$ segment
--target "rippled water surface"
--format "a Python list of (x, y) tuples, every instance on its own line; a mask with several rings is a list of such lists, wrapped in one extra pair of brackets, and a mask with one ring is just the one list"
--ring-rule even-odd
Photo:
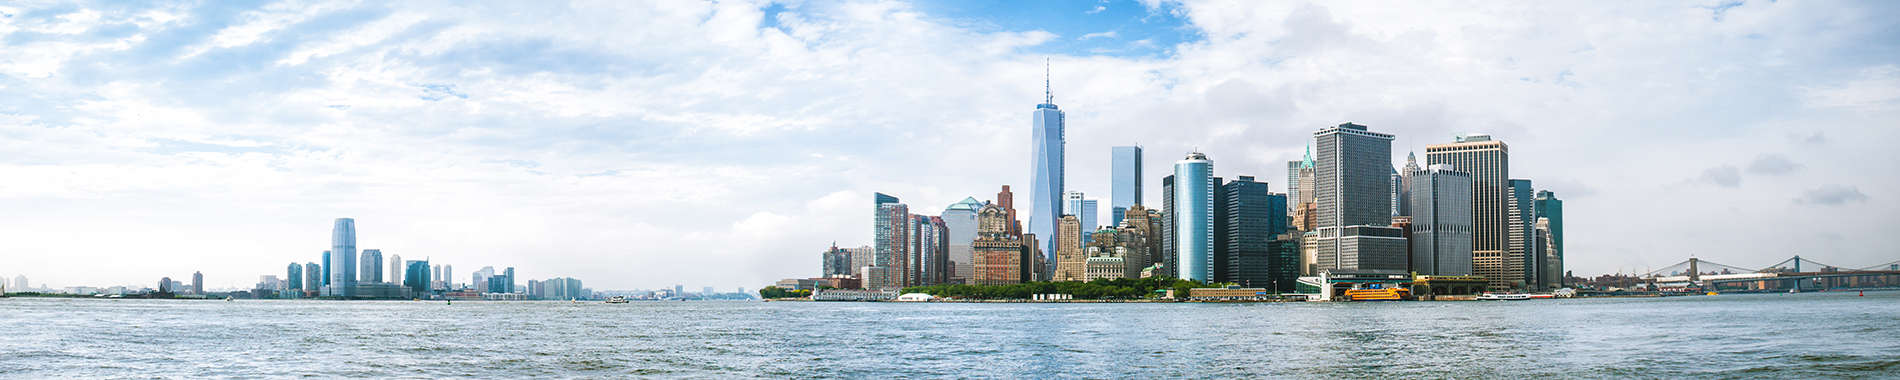
[(1900, 292), (1731, 295), (1693, 297), (1464, 302), (1229, 304), (944, 304), (757, 302), (638, 302), (627, 304), (544, 302), (404, 302), (135, 300), (0, 298), (0, 378), (256, 378), (261, 377), (716, 378), (1500, 378), (1900, 378)]

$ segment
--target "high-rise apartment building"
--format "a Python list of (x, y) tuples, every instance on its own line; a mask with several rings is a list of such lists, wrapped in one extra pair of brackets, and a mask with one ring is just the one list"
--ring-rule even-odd
[(405, 264), (400, 255), (391, 255), (389, 259), (389, 273), (386, 282), (399, 285), (404, 283), (403, 279), (404, 279), (403, 273)]
[(1397, 274), (1405, 273), (1408, 265), (1407, 243), (1402, 230), (1391, 227), (1391, 162), (1390, 145), (1393, 135), (1369, 131), (1364, 125), (1345, 123), (1315, 132), (1316, 147), (1314, 187), (1317, 219), (1317, 265), (1321, 271)]
[(353, 218), (339, 218), (334, 221), (332, 239), (332, 248), (328, 264), (324, 267), (329, 270), (329, 279), (325, 288), (324, 296), (348, 298), (354, 296), (358, 281), (357, 267), (356, 231)]
[(1086, 281), (1085, 270), (1086, 261), (1088, 256), (1083, 254), (1083, 244), (1081, 222), (1075, 215), (1064, 215), (1058, 222), (1058, 236), (1060, 241), (1057, 245), (1057, 266), (1053, 281)]
[(1111, 148), (1111, 206), (1112, 220), (1111, 225), (1117, 226), (1121, 225), (1126, 212), (1129, 208), (1142, 203), (1142, 148), (1138, 146), (1117, 146)]
[(1470, 174), (1473, 186), (1472, 195), (1473, 240), (1472, 249), (1474, 274), (1486, 277), (1491, 288), (1501, 290), (1512, 288), (1514, 276), (1507, 275), (1505, 262), (1509, 243), (1510, 220), (1508, 207), (1509, 151), (1508, 145), (1483, 134), (1473, 134), (1456, 139), (1454, 143), (1427, 145), (1427, 165), (1446, 164)]
[(382, 255), (379, 249), (363, 249), (361, 255), (359, 262), (361, 267), (359, 282), (364, 283), (379, 283), (383, 282), (382, 273)]
[(905, 274), (908, 270), (905, 266), (905, 255), (909, 249), (908, 239), (910, 235), (908, 228), (910, 220), (907, 206), (899, 202), (898, 198), (877, 192), (875, 199), (874, 247), (875, 251), (872, 264), (863, 275), (866, 289), (898, 289), (904, 286)]
[(299, 290), (303, 289), (304, 270), (303, 265), (293, 262), (287, 265), (286, 288), (292, 290)]
[(1161, 233), (1161, 238), (1159, 244), (1161, 248), (1161, 255), (1155, 258), (1155, 262), (1162, 264), (1162, 270), (1152, 275), (1180, 278), (1180, 271), (1177, 225), (1175, 216), (1176, 212), (1175, 199), (1176, 190), (1175, 185), (1175, 176), (1171, 174), (1162, 178), (1163, 204), (1162, 219), (1158, 222)]
[(945, 237), (950, 265), (949, 283), (967, 284), (967, 279), (973, 276), (973, 256), (972, 245), (977, 235), (977, 211), (984, 205), (971, 196), (950, 206), (942, 212), (941, 217), (945, 226)]
[[(1048, 90), (1046, 82), (1046, 100), (1033, 112), (1032, 131), (1032, 179), (1031, 210), (1028, 233), (1032, 233), (1044, 241), (1041, 250), (1052, 256), (1056, 251), (1054, 244), (1059, 240), (1054, 226), (1060, 216), (1063, 195), (1065, 191), (1064, 152), (1065, 115), (1053, 102), (1052, 92)], [(1054, 261), (1053, 257), (1047, 257), (1047, 261)]]
[(972, 283), (976, 285), (1005, 285), (1021, 283), (1026, 279), (1024, 270), (1028, 251), (1023, 238), (1010, 233), (1008, 216), (1010, 212), (1002, 207), (1002, 201), (984, 206), (978, 213), (978, 232), (973, 244), (973, 272)]
[(866, 267), (871, 267), (875, 253), (875, 249), (868, 245), (849, 249), (851, 261), (849, 275), (862, 281), (866, 278), (863, 276)]
[(1202, 153), (1192, 152), (1182, 160), (1176, 162), (1172, 191), (1174, 197), (1173, 208), (1167, 211), (1174, 223), (1176, 256), (1180, 266), (1177, 272), (1181, 278), (1207, 281), (1212, 279), (1215, 273), (1215, 195), (1218, 179), (1213, 176), (1213, 163)]
[(851, 256), (849, 250), (838, 248), (834, 242), (830, 248), (825, 251), (822, 255), (823, 266), (821, 270), (821, 277), (852, 276), (854, 272), (851, 267)]
[(320, 264), (316, 263), (307, 263), (303, 265), (304, 274), (303, 278), (302, 289), (307, 295), (312, 294), (320, 294), (322, 287), (323, 271)]
[(433, 272), (430, 262), (426, 260), (420, 261), (407, 261), (406, 266), (405, 281), (403, 285), (411, 290), (411, 293), (417, 297), (426, 299), (431, 293), (435, 283), (440, 282)]
[(1408, 174), (1410, 198), (1411, 269), (1420, 275), (1465, 276), (1473, 275), (1472, 260), (1473, 224), (1471, 175), (1446, 164), (1437, 164)]
[(191, 294), (196, 294), (200, 295), (204, 294), (203, 277), (202, 272), (194, 272), (190, 291)]
[(918, 215), (911, 215), (911, 220), (907, 228), (909, 242), (905, 268), (909, 268), (905, 280), (905, 286), (923, 286), (941, 284), (947, 276), (947, 242), (944, 238), (946, 227), (942, 219), (937, 217)]

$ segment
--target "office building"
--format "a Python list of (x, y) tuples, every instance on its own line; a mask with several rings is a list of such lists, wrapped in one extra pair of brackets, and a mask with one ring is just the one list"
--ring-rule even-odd
[(361, 266), (359, 282), (364, 283), (380, 283), (384, 282), (382, 276), (382, 255), (379, 249), (363, 249), (359, 261)]
[(1171, 189), (1173, 198), (1172, 208), (1166, 212), (1173, 221), (1175, 253), (1179, 266), (1177, 272), (1180, 278), (1206, 281), (1212, 279), (1215, 272), (1215, 194), (1218, 181), (1213, 175), (1213, 164), (1204, 154), (1195, 151), (1176, 163)]
[(1111, 225), (1116, 226), (1121, 225), (1126, 212), (1129, 208), (1142, 203), (1142, 148), (1138, 146), (1117, 146), (1111, 148)]
[(432, 293), (434, 283), (441, 281), (434, 280), (434, 274), (430, 262), (426, 260), (420, 261), (407, 261), (406, 266), (405, 281), (402, 285), (410, 289), (412, 294), (419, 298), (429, 298), (428, 295)]
[(1550, 236), (1550, 241), (1546, 248), (1550, 251), (1548, 259), (1552, 261), (1547, 272), (1550, 277), (1555, 277), (1554, 281), (1547, 280), (1547, 283), (1555, 284), (1553, 289), (1567, 287), (1564, 280), (1567, 276), (1564, 269), (1563, 258), (1565, 253), (1563, 239), (1563, 202), (1555, 196), (1553, 192), (1545, 190), (1536, 191), (1535, 200), (1535, 217), (1547, 219), (1547, 229)]
[(1511, 179), (1507, 181), (1506, 206), (1508, 219), (1506, 252), (1503, 265), (1504, 275), (1509, 281), (1509, 289), (1524, 291), (1544, 291), (1538, 281), (1543, 262), (1536, 240), (1536, 219), (1534, 207), (1534, 190), (1532, 181), (1525, 179)]
[(1164, 217), (1160, 220), (1159, 227), (1161, 231), (1161, 255), (1154, 260), (1161, 266), (1161, 270), (1150, 275), (1177, 278), (1181, 277), (1177, 270), (1180, 266), (1179, 259), (1178, 238), (1175, 207), (1175, 176), (1171, 174), (1162, 178), (1163, 204), (1162, 213)]
[(1471, 174), (1456, 170), (1452, 165), (1436, 164), (1406, 175), (1412, 183), (1407, 186), (1410, 191), (1411, 270), (1420, 275), (1443, 276), (1469, 276), (1473, 274), (1472, 260), (1473, 224)]
[(322, 273), (323, 278), (320, 285), (323, 287), (320, 291), (327, 294), (327, 288), (330, 284), (331, 272), (331, 268), (328, 267), (332, 260), (332, 252), (327, 250), (322, 253), (323, 272)]
[(821, 277), (847, 276), (851, 276), (854, 272), (851, 267), (851, 262), (852, 258), (849, 250), (838, 248), (834, 242), (830, 248), (825, 251), (822, 255), (823, 266), (821, 270)]
[(1554, 246), (1554, 237), (1552, 233), (1550, 219), (1539, 217), (1535, 221), (1534, 239), (1538, 259), (1538, 266), (1537, 288), (1543, 291), (1553, 291), (1564, 287), (1564, 279), (1566, 275), (1563, 270), (1562, 260), (1558, 250)]
[[(1070, 191), (1065, 195), (1064, 214), (1075, 216), (1080, 224), (1079, 230), (1086, 234), (1098, 228), (1097, 215), (1097, 200), (1086, 198), (1083, 192)], [(1080, 241), (1084, 243), (1090, 241), (1091, 237), (1083, 236)]]
[(907, 206), (899, 202), (898, 198), (880, 193), (875, 194), (874, 247), (875, 251), (871, 266), (865, 274), (865, 287), (872, 289), (896, 289), (904, 287), (904, 274), (909, 271), (905, 266), (905, 256), (911, 246), (908, 241), (910, 218)]
[(1081, 223), (1075, 215), (1064, 215), (1058, 223), (1060, 240), (1057, 246), (1057, 266), (1054, 277), (1054, 281), (1086, 281), (1085, 272), (1085, 266), (1088, 256), (1084, 254)]
[(300, 290), (304, 288), (304, 272), (303, 265), (293, 262), (287, 266), (285, 289)]
[(940, 214), (945, 226), (945, 239), (947, 243), (948, 260), (951, 262), (950, 267), (949, 283), (964, 284), (973, 274), (973, 262), (972, 245), (977, 235), (977, 212), (984, 204), (972, 197), (967, 198), (949, 206)]
[(204, 294), (203, 277), (202, 272), (193, 272), (190, 294), (195, 294), (200, 295)]
[(1411, 210), (1410, 179), (1413, 173), (1423, 170), (1418, 164), (1416, 160), (1415, 154), (1408, 152), (1407, 162), (1405, 166), (1399, 170), (1399, 176), (1395, 182), (1395, 200), (1396, 210), (1395, 215), (1400, 216), (1412, 216)]
[(1116, 228), (1118, 233), (1116, 244), (1128, 248), (1123, 258), (1128, 270), (1127, 278), (1141, 278), (1140, 272), (1156, 264), (1161, 255), (1159, 224), (1162, 217), (1159, 211), (1148, 209), (1144, 206), (1137, 204), (1129, 207), (1123, 214), (1122, 221)]
[(322, 287), (323, 271), (320, 264), (316, 263), (307, 263), (303, 265), (304, 273), (302, 290), (308, 295), (313, 295), (320, 294)]
[(861, 277), (864, 269), (871, 266), (875, 251), (873, 247), (867, 245), (849, 249), (851, 261), (849, 275), (862, 281), (865, 277)]
[[(1038, 105), (1032, 116), (1032, 151), (1031, 208), (1028, 233), (1035, 234), (1042, 242), (1041, 251), (1052, 256), (1057, 250), (1054, 245), (1059, 241), (1055, 224), (1060, 217), (1065, 186), (1065, 156), (1064, 151), (1065, 115), (1053, 102), (1053, 97), (1046, 79), (1045, 102)], [(1053, 256), (1045, 259), (1053, 262)]]
[(1408, 245), (1401, 230), (1391, 227), (1390, 143), (1394, 139), (1393, 135), (1369, 131), (1364, 125), (1345, 123), (1315, 132), (1316, 146), (1314, 186), (1318, 233), (1316, 258), (1319, 270), (1333, 273), (1406, 274)]
[(400, 255), (391, 255), (388, 260), (389, 264), (389, 273), (385, 281), (394, 284), (403, 284), (403, 274), (405, 262), (402, 259)]
[(1288, 228), (1285, 212), (1286, 195), (1271, 193), (1267, 182), (1258, 182), (1251, 176), (1240, 176), (1235, 180), (1221, 184), (1217, 192), (1215, 212), (1216, 216), (1215, 253), (1212, 278), (1216, 281), (1238, 283), (1244, 286), (1262, 286), (1270, 282), (1270, 243), (1279, 235), (1286, 233)]
[(1473, 273), (1486, 278), (1491, 288), (1499, 290), (1512, 289), (1514, 283), (1510, 278), (1518, 278), (1522, 276), (1507, 276), (1505, 264), (1509, 240), (1510, 219), (1508, 206), (1509, 150), (1508, 145), (1483, 134), (1474, 134), (1457, 138), (1453, 143), (1427, 145), (1426, 166), (1446, 164), (1457, 170), (1470, 174), (1472, 183)]
[(332, 239), (332, 248), (328, 263), (324, 267), (329, 270), (329, 278), (323, 296), (348, 298), (354, 296), (354, 292), (358, 282), (357, 265), (356, 232), (353, 218), (339, 218), (334, 221)]
[(923, 286), (941, 284), (948, 275), (947, 242), (944, 238), (946, 227), (941, 218), (913, 214), (906, 229), (908, 242), (905, 268), (909, 269), (904, 280), (905, 286)]

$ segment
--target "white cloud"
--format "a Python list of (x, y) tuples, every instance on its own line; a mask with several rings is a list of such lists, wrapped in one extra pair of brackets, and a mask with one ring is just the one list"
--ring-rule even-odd
[(1077, 39), (1084, 41), (1097, 38), (1116, 38), (1118, 35), (1116, 31), (1106, 31), (1108, 32), (1091, 33), (1087, 34)]

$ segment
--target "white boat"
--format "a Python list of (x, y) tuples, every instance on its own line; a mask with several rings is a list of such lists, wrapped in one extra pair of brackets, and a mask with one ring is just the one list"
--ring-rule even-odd
[(1529, 294), (1517, 293), (1492, 293), (1486, 292), (1475, 298), (1478, 300), (1527, 300), (1532, 298)]
[(627, 303), (631, 302), (623, 296), (614, 296), (604, 301), (604, 303), (612, 304)]

